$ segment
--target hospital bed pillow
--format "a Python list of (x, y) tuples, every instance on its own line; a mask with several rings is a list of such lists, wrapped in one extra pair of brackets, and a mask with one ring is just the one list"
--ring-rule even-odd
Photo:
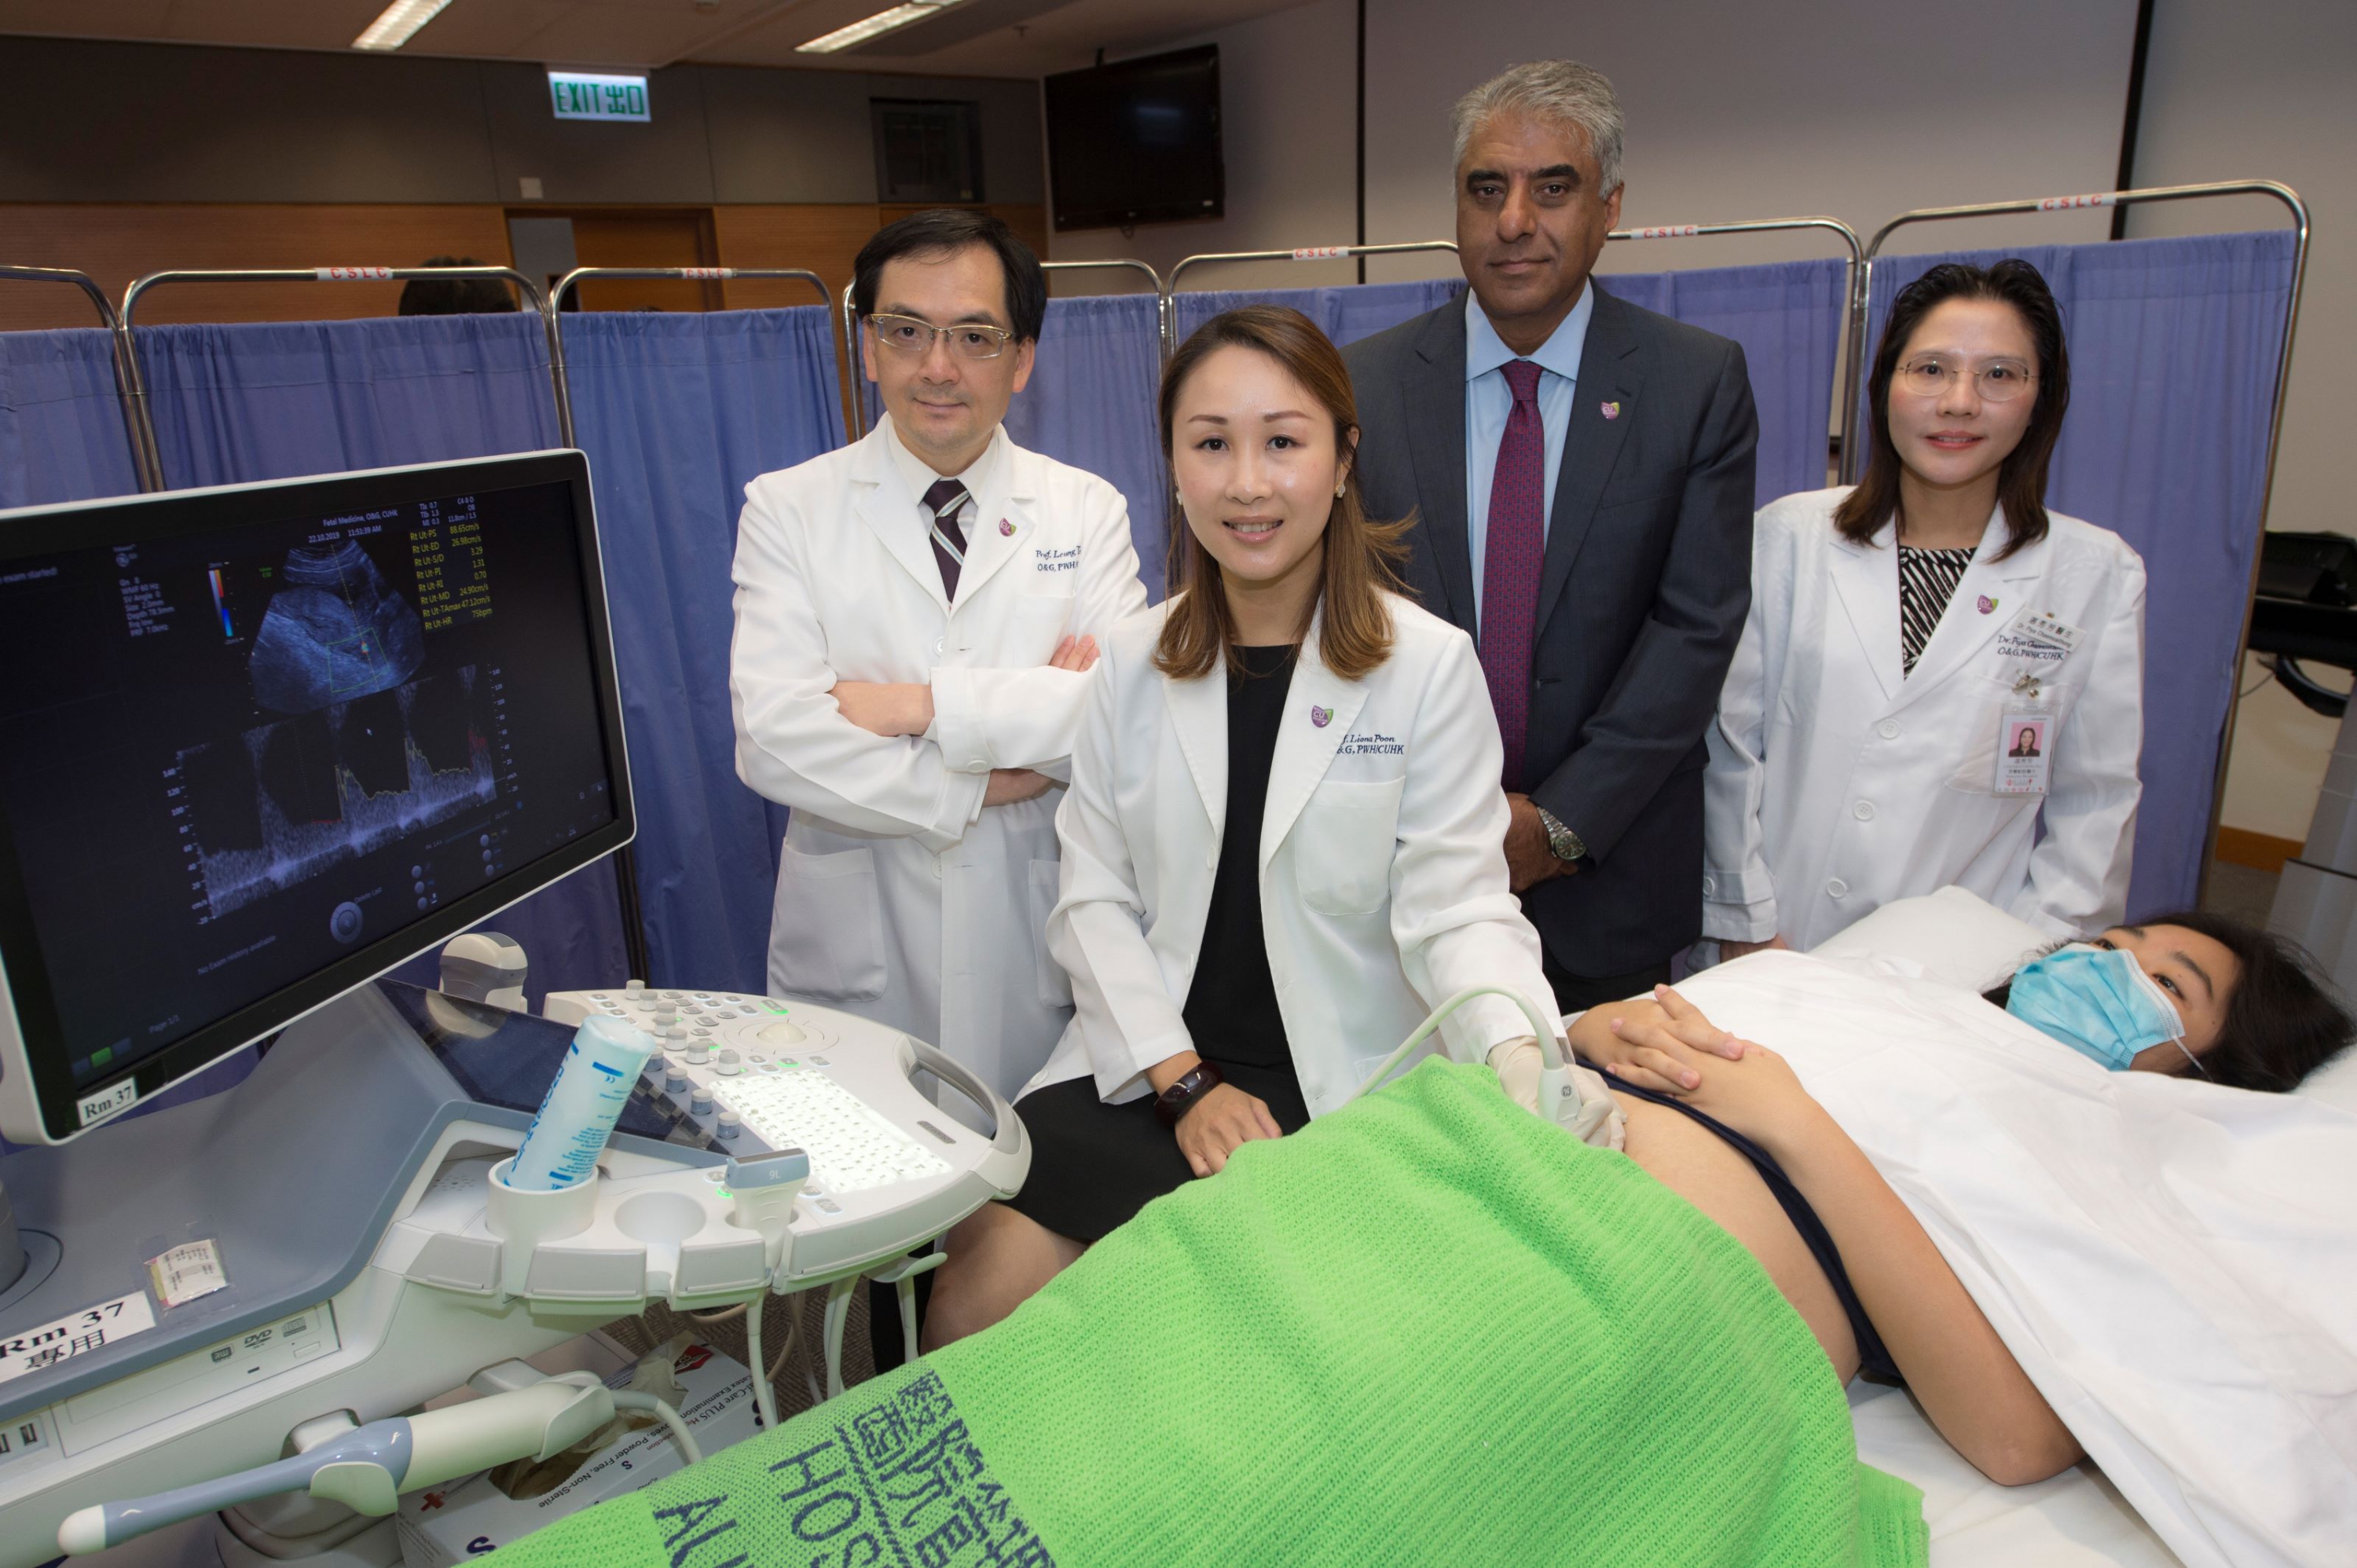
[[(1886, 905), (1812, 950), (1812, 955), (1839, 962), (1879, 961), (1909, 975), (1946, 983), (1977, 993), (1986, 992), (2008, 979), (2021, 961), (2053, 940), (2046, 932), (2009, 915), (1961, 887), (1950, 886), (1930, 895), (1897, 900)], [(2312, 1075), (2295, 1092), (2357, 1113), (2357, 1048), (2352, 1048)]]
[(1810, 950), (1815, 956), (1835, 961), (1868, 960), (1895, 961), (1905, 972), (1982, 993), (2006, 982), (2023, 961), (2052, 941), (2051, 935), (1998, 908), (1962, 887), (1949, 885), (1930, 895), (1891, 901)]

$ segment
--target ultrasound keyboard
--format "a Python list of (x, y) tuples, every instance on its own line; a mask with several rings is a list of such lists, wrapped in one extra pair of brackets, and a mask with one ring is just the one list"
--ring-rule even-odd
[[(800, 1002), (718, 992), (631, 987), (549, 994), (544, 1015), (571, 1026), (594, 1014), (626, 1021), (655, 1036), (662, 1048), (649, 1061), (638, 1092), (675, 1127), (674, 1136), (738, 1156), (797, 1147), (808, 1155), (812, 1173), (796, 1204), (791, 1268), (795, 1276), (818, 1277), (866, 1260), (904, 1253), (993, 1198), (1013, 1196), (1028, 1168), (1028, 1142), (1012, 1108), (962, 1067), (902, 1033), (852, 1015)], [(922, 1070), (979, 1105), (995, 1124), (990, 1133), (977, 1133), (946, 1113), (910, 1079)]]

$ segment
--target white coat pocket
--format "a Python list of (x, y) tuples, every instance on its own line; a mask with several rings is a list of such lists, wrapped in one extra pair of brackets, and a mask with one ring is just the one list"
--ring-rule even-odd
[(1050, 1008), (1064, 1008), (1073, 1005), (1069, 975), (1049, 950), (1045, 928), (1060, 897), (1060, 862), (1049, 860), (1035, 860), (1029, 863), (1030, 935), (1035, 946), (1036, 974), (1039, 1001)]
[(1003, 661), (1008, 668), (1047, 663), (1066, 632), (1076, 601), (1070, 593), (1026, 592), (1018, 596), (1013, 607), (1008, 657)]
[(825, 854), (800, 852), (789, 842), (783, 845), (773, 909), (770, 972), (772, 992), (823, 1002), (866, 1001), (880, 996), (886, 984), (885, 945), (877, 878), (872, 850), (864, 846)]
[(1367, 782), (1326, 781), (1313, 793), (1296, 824), (1297, 880), (1305, 904), (1317, 912), (1331, 916), (1361, 916), (1380, 909), (1387, 899), (1396, 840), (1398, 810), (1405, 779)]

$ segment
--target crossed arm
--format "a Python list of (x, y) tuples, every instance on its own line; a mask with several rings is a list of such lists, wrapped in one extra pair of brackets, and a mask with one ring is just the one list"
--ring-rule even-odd
[(2083, 1451), (2011, 1355), (1914, 1217), (1855, 1143), (1806, 1091), (1781, 1056), (1721, 1030), (1665, 985), (1652, 995), (1588, 1011), (1568, 1031), (1574, 1049), (1615, 1079), (1676, 1096), (1765, 1147), (1803, 1195), (1831, 1234), (1863, 1306), (1934, 1427), (1964, 1458), (1998, 1485), (2022, 1485), (2048, 1478), (2079, 1460)]
[[(884, 737), (922, 736), (932, 727), (936, 718), (932, 687), (924, 683), (840, 681), (829, 692), (845, 720), (872, 734)], [(996, 768), (990, 770), (983, 803), (985, 808), (1020, 802), (1042, 794), (1056, 780), (1031, 768)], [(1048, 663), (1050, 669), (1086, 673), (1099, 656), (1093, 637), (1064, 637)]]

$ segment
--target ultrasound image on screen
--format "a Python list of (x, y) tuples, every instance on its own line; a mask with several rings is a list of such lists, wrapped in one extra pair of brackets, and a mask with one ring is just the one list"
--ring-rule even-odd
[(289, 551), (254, 638), (249, 667), (255, 699), (264, 708), (300, 714), (393, 688), (414, 674), (425, 659), (422, 626), (414, 606), (389, 587), (381, 570), (355, 540), (328, 546), (303, 546)]
[(0, 800), (78, 1084), (96, 1082), (615, 820), (570, 486), (561, 481), (0, 562)]

